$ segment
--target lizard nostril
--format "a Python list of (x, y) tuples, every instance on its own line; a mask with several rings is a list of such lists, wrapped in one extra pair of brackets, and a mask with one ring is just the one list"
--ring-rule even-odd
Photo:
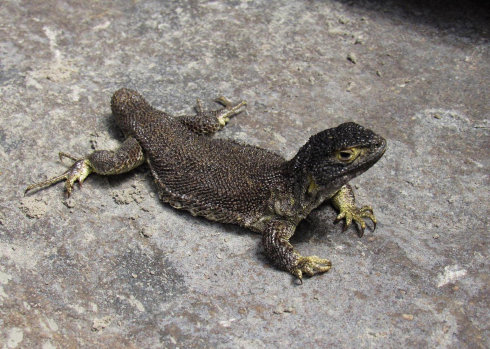
[(384, 142), (382, 139), (377, 139), (373, 140), (373, 143), (372, 143), (375, 148), (379, 148), (383, 146)]

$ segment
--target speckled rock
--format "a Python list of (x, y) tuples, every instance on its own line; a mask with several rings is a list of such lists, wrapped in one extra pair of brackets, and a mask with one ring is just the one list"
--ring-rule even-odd
[[(395, 1), (391, 2), (307, 1), (189, 1), (49, 1), (35, 2), (4, 1), (0, 9), (0, 322), (0, 348), (265, 348), (278, 347), (341, 348), (392, 348), (397, 347), (490, 348), (490, 276), (488, 240), (490, 183), (490, 101), (488, 96), (490, 72), (488, 9), (480, 3)], [(290, 276), (268, 265), (257, 235), (239, 227), (213, 223), (160, 204), (147, 167), (116, 177), (90, 176), (66, 203), (61, 184), (23, 198), (25, 186), (58, 173), (66, 167), (56, 156), (60, 150), (79, 156), (96, 149), (114, 146), (122, 137), (110, 118), (111, 93), (122, 86), (140, 91), (154, 106), (174, 114), (189, 112), (199, 97), (208, 108), (219, 95), (248, 102), (247, 112), (238, 116), (218, 135), (261, 146), (290, 158), (311, 134), (347, 121), (357, 122), (388, 138), (389, 149), (379, 164), (355, 181), (358, 203), (373, 205), (379, 224), (375, 233), (368, 232), (359, 240), (354, 227), (341, 235), (342, 226), (332, 224), (336, 214), (329, 206), (322, 206), (300, 225), (292, 243), (306, 255), (322, 255), (335, 262), (330, 272), (296, 285)]]

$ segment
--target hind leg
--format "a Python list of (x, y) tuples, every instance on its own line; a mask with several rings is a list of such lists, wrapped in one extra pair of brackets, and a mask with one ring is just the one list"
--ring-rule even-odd
[(189, 115), (179, 116), (179, 120), (192, 131), (198, 134), (212, 134), (223, 128), (232, 116), (241, 112), (241, 108), (245, 106), (247, 102), (243, 101), (238, 104), (234, 105), (229, 100), (222, 96), (215, 100), (215, 101), (223, 105), (224, 107), (217, 110), (209, 111), (204, 111), (201, 101), (198, 98), (196, 107), (197, 115)]
[(33, 189), (47, 187), (52, 185), (62, 180), (66, 180), (65, 185), (67, 196), (69, 197), (73, 189), (74, 184), (77, 180), (81, 186), (83, 182), (89, 174), (93, 172), (103, 175), (109, 175), (127, 172), (135, 168), (144, 163), (145, 159), (142, 148), (134, 138), (127, 138), (119, 148), (114, 151), (100, 150), (92, 153), (84, 158), (79, 159), (65, 153), (58, 153), (61, 160), (64, 156), (76, 162), (67, 171), (60, 175), (39, 183), (33, 184), (26, 188), (25, 194)]

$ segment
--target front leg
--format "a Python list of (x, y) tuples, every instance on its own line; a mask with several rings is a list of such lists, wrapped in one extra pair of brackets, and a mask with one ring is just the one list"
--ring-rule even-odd
[(215, 101), (225, 106), (223, 108), (211, 111), (204, 111), (200, 99), (197, 100), (196, 115), (187, 115), (179, 116), (179, 120), (192, 131), (198, 134), (212, 134), (223, 128), (232, 116), (239, 113), (242, 107), (246, 106), (246, 102), (244, 101), (234, 106), (229, 100), (224, 97), (220, 97)]
[(346, 220), (343, 230), (344, 232), (350, 224), (354, 221), (358, 223), (360, 227), (359, 237), (363, 236), (366, 224), (362, 218), (369, 218), (374, 224), (373, 231), (375, 230), (377, 221), (375, 217), (371, 206), (363, 206), (362, 208), (358, 208), (355, 203), (355, 198), (352, 187), (348, 184), (342, 187), (332, 199), (332, 203), (335, 208), (339, 210), (339, 214), (335, 220), (336, 223), (345, 218)]
[(268, 223), (262, 237), (267, 256), (275, 266), (296, 276), (302, 284), (302, 278), (303, 274), (307, 274), (308, 276), (312, 276), (316, 273), (323, 273), (328, 271), (331, 267), (331, 262), (326, 259), (322, 259), (316, 256), (303, 257), (295, 250), (289, 241), (290, 237), (294, 234), (295, 227), (286, 221), (279, 219), (274, 219)]
[(31, 190), (37, 188), (41, 188), (49, 186), (66, 179), (65, 186), (68, 198), (72, 192), (74, 183), (78, 181), (81, 187), (83, 182), (89, 174), (93, 172), (104, 175), (120, 174), (131, 170), (142, 164), (145, 160), (142, 148), (136, 140), (130, 137), (124, 141), (122, 145), (114, 151), (101, 150), (96, 151), (84, 158), (79, 159), (65, 153), (59, 153), (60, 159), (64, 157), (69, 158), (76, 162), (66, 172), (60, 175), (39, 183), (33, 184), (26, 188), (25, 194)]

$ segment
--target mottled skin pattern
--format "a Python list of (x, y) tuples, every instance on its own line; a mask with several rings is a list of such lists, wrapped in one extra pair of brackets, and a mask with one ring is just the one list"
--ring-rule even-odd
[(274, 265), (293, 274), (301, 281), (303, 274), (311, 275), (328, 271), (331, 266), (331, 261), (314, 256), (302, 257), (289, 242), (299, 222), (324, 201), (329, 199), (340, 212), (336, 220), (346, 219), (345, 229), (354, 219), (360, 226), (361, 237), (366, 225), (363, 218), (371, 219), (376, 224), (372, 209), (368, 205), (357, 209), (351, 187), (346, 183), (369, 168), (384, 154), (386, 142), (383, 138), (355, 123), (346, 123), (334, 128), (323, 131), (311, 137), (290, 161), (270, 151), (229, 140), (217, 139), (208, 136), (223, 127), (232, 115), (239, 113), (246, 102), (233, 105), (223, 97), (216, 100), (225, 106), (221, 109), (205, 112), (198, 100), (197, 115), (175, 117), (151, 107), (138, 92), (127, 89), (119, 89), (112, 97), (111, 104), (113, 115), (117, 124), (125, 134), (126, 139), (116, 151), (96, 151), (84, 158), (78, 159), (61, 152), (60, 157), (68, 157), (76, 161), (67, 172), (49, 180), (29, 186), (26, 190), (47, 186), (66, 179), (65, 187), (69, 196), (76, 180), (81, 183), (92, 172), (104, 175), (124, 173), (147, 161), (158, 187), (161, 199), (176, 208), (188, 210), (193, 216), (203, 216), (214, 221), (237, 224), (262, 234), (262, 240), (266, 253)]

